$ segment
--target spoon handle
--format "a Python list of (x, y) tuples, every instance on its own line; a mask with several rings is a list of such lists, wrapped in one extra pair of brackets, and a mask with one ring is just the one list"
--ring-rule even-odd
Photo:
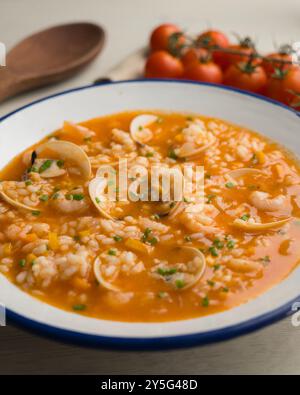
[(15, 75), (8, 70), (8, 68), (4, 67), (0, 69), (0, 102), (4, 101), (5, 99), (14, 95), (15, 94), (19, 91), (18, 82), (18, 81)]

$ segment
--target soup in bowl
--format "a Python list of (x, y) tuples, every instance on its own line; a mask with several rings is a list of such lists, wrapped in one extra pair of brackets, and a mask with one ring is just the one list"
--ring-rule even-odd
[[(296, 242), (299, 236), (299, 165), (289, 148), (299, 155), (298, 140), (299, 119), (295, 112), (260, 98), (226, 88), (185, 82), (163, 81), (131, 81), (77, 89), (44, 99), (19, 110), (2, 119), (0, 125), (0, 161), (1, 173), (0, 222), (0, 302), (6, 306), (8, 315), (31, 327), (42, 329), (49, 333), (108, 346), (153, 348), (184, 346), (223, 339), (260, 327), (283, 316), (292, 309), (293, 302), (299, 295), (299, 250)], [(152, 183), (156, 171), (161, 172), (157, 182)]]

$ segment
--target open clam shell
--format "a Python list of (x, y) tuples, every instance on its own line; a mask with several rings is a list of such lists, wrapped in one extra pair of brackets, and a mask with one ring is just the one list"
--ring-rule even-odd
[(89, 184), (89, 194), (92, 201), (95, 206), (99, 212), (104, 218), (112, 220), (116, 220), (108, 213), (109, 209), (110, 203), (108, 199), (109, 198), (104, 195), (105, 190), (107, 187), (108, 183), (106, 178), (102, 177), (95, 177)]
[(240, 168), (242, 169), (238, 169), (230, 171), (226, 174), (225, 173), (225, 177), (226, 179), (235, 183), (241, 178), (249, 175), (256, 176), (262, 175), (264, 174), (261, 170), (252, 168)]
[(154, 115), (150, 114), (144, 114), (138, 116), (133, 119), (130, 125), (130, 132), (132, 139), (136, 142), (140, 144), (144, 144), (151, 140), (153, 137), (153, 132), (146, 127), (150, 125), (157, 121), (158, 117)]
[(47, 157), (47, 153), (52, 153), (60, 159), (68, 161), (76, 165), (80, 171), (81, 175), (84, 179), (89, 179), (92, 173), (91, 164), (89, 159), (85, 152), (77, 145), (67, 141), (54, 140), (41, 145), (36, 150), (37, 157), (41, 157), (44, 153)]
[(213, 145), (215, 144), (216, 140), (215, 138), (211, 138), (211, 141), (204, 145), (199, 147), (194, 147), (196, 146), (192, 143), (185, 143), (176, 153), (179, 158), (191, 159), (195, 159)]
[(100, 258), (98, 256), (94, 262), (93, 268), (94, 274), (99, 284), (104, 288), (110, 291), (118, 292), (122, 291), (120, 289), (104, 279), (101, 268), (102, 262)]
[(251, 232), (258, 232), (268, 230), (276, 229), (281, 227), (292, 220), (292, 218), (288, 218), (282, 220), (266, 223), (253, 223), (245, 221), (241, 219), (236, 219), (233, 223), (232, 225), (236, 228), (246, 231)]
[(38, 207), (31, 207), (24, 204), (10, 197), (5, 191), (5, 181), (4, 181), (0, 183), (0, 197), (6, 202), (12, 206), (16, 208), (21, 209), (32, 212), (36, 211), (40, 211), (42, 210)]

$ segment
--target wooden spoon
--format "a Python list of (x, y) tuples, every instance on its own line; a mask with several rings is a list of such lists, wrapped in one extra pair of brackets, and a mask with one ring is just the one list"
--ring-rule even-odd
[(7, 54), (6, 67), (0, 67), (0, 102), (19, 93), (30, 90), (59, 81), (71, 76), (95, 58), (102, 48), (104, 44), (105, 36), (104, 30), (99, 26), (89, 23), (74, 23), (53, 27), (37, 33), (23, 40), (17, 45)]

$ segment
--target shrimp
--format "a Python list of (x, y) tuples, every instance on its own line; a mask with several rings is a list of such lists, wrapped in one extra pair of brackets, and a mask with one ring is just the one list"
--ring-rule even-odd
[(57, 210), (63, 213), (68, 214), (76, 212), (81, 212), (85, 211), (89, 208), (89, 204), (82, 194), (81, 197), (81, 190), (73, 190), (71, 194), (69, 191), (62, 191), (58, 192), (56, 197), (51, 202), (52, 207)]
[(274, 198), (270, 198), (270, 195), (267, 193), (258, 191), (254, 191), (250, 196), (250, 200), (253, 205), (259, 210), (263, 211), (272, 212), (277, 211), (285, 207), (289, 204), (289, 197), (282, 195), (278, 195), (278, 196)]
[(189, 230), (193, 232), (202, 232), (210, 234), (213, 234), (221, 231), (213, 226), (214, 219), (219, 213), (218, 209), (216, 209), (213, 205), (207, 204), (201, 212), (189, 212), (186, 210), (181, 214), (180, 218), (180, 222)]

